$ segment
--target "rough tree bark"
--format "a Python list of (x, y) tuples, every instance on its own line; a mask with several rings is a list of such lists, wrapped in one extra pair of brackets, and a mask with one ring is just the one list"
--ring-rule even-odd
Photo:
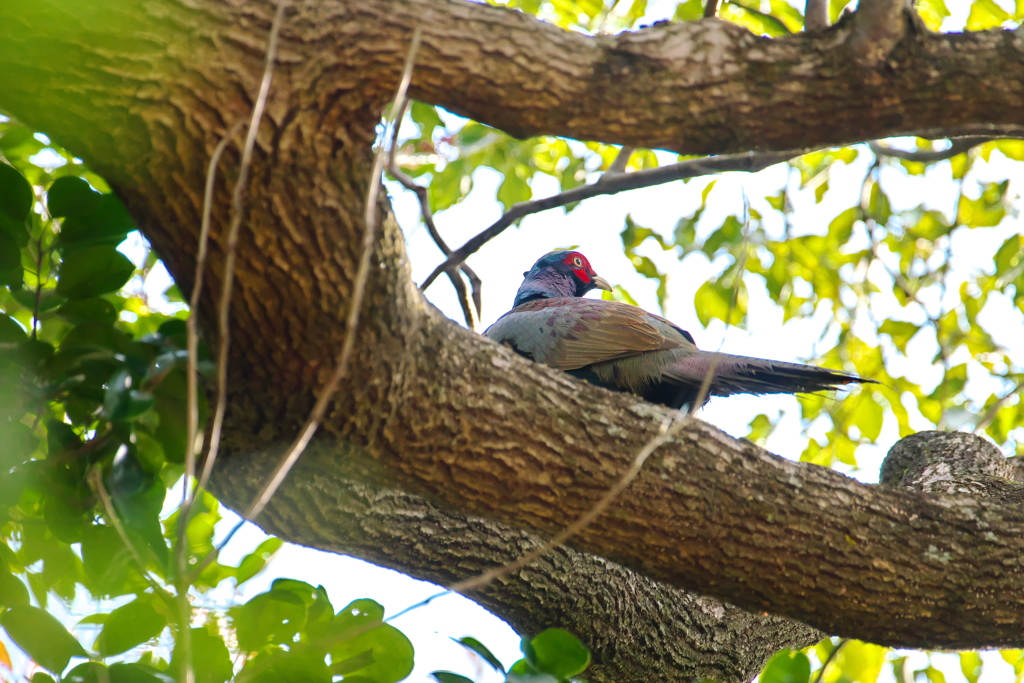
[[(566, 33), (524, 15), (459, 0), (325, 0), (295, 4), (288, 12), (272, 94), (258, 142), (232, 309), (233, 348), (225, 462), (217, 474), (217, 492), (230, 506), (243, 507), (309, 407), (345, 335), (344, 317), (358, 256), (375, 125), (396, 82), (413, 25), (425, 27), (412, 94), (520, 135), (553, 134), (695, 153), (802, 148), (896, 135), (1009, 134), (1024, 127), (1022, 31), (941, 36), (909, 31), (885, 36), (882, 65), (868, 70), (858, 62), (874, 16), (874, 8), (817, 34), (769, 41), (718, 20), (656, 26), (623, 36), (592, 38)], [(780, 642), (809, 642), (810, 628), (723, 611), (721, 633), (756, 633), (768, 646), (744, 652), (740, 638), (720, 641), (739, 654), (723, 665), (685, 655), (704, 646), (681, 622), (710, 604), (680, 593), (685, 588), (811, 624), (825, 631), (894, 645), (940, 647), (1021, 646), (1024, 621), (1024, 512), (989, 500), (924, 496), (861, 485), (833, 472), (784, 460), (696, 423), (663, 449), (619, 504), (562, 552), (488, 592), (488, 602), (525, 629), (567, 620), (605, 620), (590, 631), (600, 664), (593, 679), (646, 680), (645, 667), (682, 678), (711, 672), (740, 681)], [(426, 578), (449, 580), (515, 554), (585, 510), (618, 476), (664, 416), (658, 409), (536, 366), (452, 324), (428, 305), (409, 281), (401, 235), (380, 197), (383, 219), (352, 373), (337, 396), (328, 426), (262, 519), (269, 530), (306, 544), (358, 553)], [(135, 0), (118, 3), (14, 0), (0, 5), (0, 107), (61, 142), (111, 181), (183, 290), (190, 290), (204, 168), (216, 140), (251, 107), (273, 5), (260, 1)], [(209, 324), (223, 258), (221, 235), (214, 234), (212, 273), (199, 316)], [(635, 608), (638, 647), (656, 654), (632, 659), (616, 616)], [(226, 225), (228, 183), (219, 183), (214, 224)], [(226, 177), (237, 171), (237, 155), (228, 154)]]

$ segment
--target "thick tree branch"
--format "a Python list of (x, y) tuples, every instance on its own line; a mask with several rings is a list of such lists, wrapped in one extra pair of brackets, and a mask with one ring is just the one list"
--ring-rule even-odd
[(960, 432), (927, 431), (906, 437), (893, 446), (882, 465), (880, 476), (880, 485), (938, 494), (963, 495), (994, 498), (1003, 504), (1020, 505), (1024, 500), (1024, 461), (1017, 457), (1007, 458), (989, 441), (977, 435)]
[[(756, 37), (741, 27), (714, 19), (688, 23), (663, 23), (634, 32), (593, 38), (565, 32), (527, 16), (450, 0), (432, 1), (432, 11), (423, 15), (417, 2), (373, 2), (381, 41), (396, 32), (392, 25), (424, 21), (427, 68), (418, 73), (412, 95), (523, 137), (550, 134), (698, 154), (826, 146), (910, 134), (933, 138), (945, 135), (991, 134), (1023, 126), (1024, 99), (1017, 79), (1024, 51), (1019, 31), (939, 35), (913, 30), (901, 3), (888, 0), (862, 3), (866, 9), (825, 31), (774, 39)], [(870, 70), (847, 55), (867, 60)], [(874, 68), (884, 56), (886, 68)], [(828, 99), (814, 96), (828, 91)]]
[(828, 0), (806, 0), (805, 9), (805, 31), (810, 32), (818, 32), (826, 29), (829, 25), (829, 4)]
[[(587, 680), (621, 683), (632, 681), (670, 682), (709, 679), (725, 683), (747, 683), (781, 647), (807, 647), (825, 635), (802, 624), (777, 617), (749, 613), (714, 599), (698, 596), (653, 581), (606, 560), (563, 547), (551, 552), (535, 565), (505, 577), (472, 597), (507, 620), (518, 632), (531, 635), (556, 624), (577, 634), (591, 649), (596, 660), (587, 673)], [(512, 561), (542, 545), (543, 540), (517, 528), (439, 508), (419, 497), (350, 481), (328, 480), (302, 460), (261, 522), (272, 532), (297, 542), (357, 556), (407, 573), (413, 566), (416, 577), (444, 585)], [(231, 472), (220, 481), (259, 483), (265, 476), (259, 457), (233, 460), (225, 464)], [(230, 501), (238, 495), (233, 487), (215, 491), (224, 500)], [(441, 600), (431, 607), (444, 608)]]
[[(1024, 109), (1018, 80), (1021, 38), (1013, 32), (903, 37), (882, 68), (867, 73), (831, 48), (845, 40), (856, 17), (821, 34), (768, 41), (716, 20), (594, 39), (568, 34), (519, 14), (452, 0), (329, 0), (300, 6), (283, 35), (276, 82), (254, 155), (249, 214), (238, 256), (231, 385), (224, 439), (229, 468), (214, 474), (221, 490), (246, 499), (254, 487), (231, 467), (289, 437), (302, 422), (347, 335), (342, 314), (350, 302), (365, 227), (362, 202), (371, 178), (373, 130), (398, 79), (410, 28), (423, 23), (424, 43), (416, 93), (517, 133), (558, 134), (713, 154), (738, 149), (788, 149), (913, 132), (935, 137), (1021, 126)], [(578, 537), (577, 547), (657, 580), (809, 622), (829, 632), (895, 645), (938, 647), (1021, 646), (1024, 629), (1024, 511), (989, 500), (934, 497), (863, 486), (835, 472), (783, 460), (698, 423), (653, 458), (624, 499)], [(300, 492), (352, 480), (417, 493), (439, 508), (551, 536), (603, 494), (662, 419), (663, 412), (627, 396), (609, 393), (531, 363), (442, 319), (409, 282), (401, 233), (386, 215), (379, 232), (351, 376), (336, 398), (316, 451), (301, 461), (313, 474), (291, 482)], [(5, 78), (0, 106), (54, 137), (110, 179), (185, 292), (189, 293), (206, 160), (227, 127), (251, 106), (273, 6), (151, 0), (145, 3), (8, 3), (0, 5), (0, 25), (13, 27), (0, 49)], [(327, 545), (338, 509), (303, 528), (307, 543)], [(218, 181), (213, 225), (226, 225), (229, 190)], [(214, 229), (210, 254), (214, 273), (224, 264), (225, 234)], [(220, 282), (201, 295), (205, 311)], [(267, 514), (284, 515), (274, 501)]]
[(914, 11), (907, 0), (860, 0), (851, 34), (845, 47), (855, 63), (867, 69), (875, 69), (882, 65), (900, 40), (904, 38), (909, 25), (908, 18), (910, 13)]

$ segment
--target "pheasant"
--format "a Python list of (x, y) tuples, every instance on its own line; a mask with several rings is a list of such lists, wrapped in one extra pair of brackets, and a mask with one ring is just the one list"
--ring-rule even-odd
[(521, 355), (608, 389), (632, 393), (650, 402), (677, 408), (695, 403), (707, 372), (714, 372), (705, 398), (738, 394), (792, 394), (837, 389), (840, 385), (878, 382), (854, 375), (813, 366), (704, 351), (698, 349), (691, 335), (668, 320), (626, 303), (580, 298), (592, 289), (613, 290), (607, 281), (597, 275), (586, 257), (577, 251), (556, 251), (541, 257), (525, 275), (512, 308), (483, 333), (492, 340), (507, 345)]

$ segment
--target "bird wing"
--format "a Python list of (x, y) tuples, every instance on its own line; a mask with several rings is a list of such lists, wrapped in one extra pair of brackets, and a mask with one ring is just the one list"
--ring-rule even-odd
[(671, 323), (667, 328), (641, 309), (624, 303), (580, 298), (555, 298), (528, 302), (517, 307), (495, 322), (484, 334), (493, 340), (510, 345), (518, 352), (534, 360), (562, 370), (570, 370), (648, 352), (678, 348), (689, 342)]

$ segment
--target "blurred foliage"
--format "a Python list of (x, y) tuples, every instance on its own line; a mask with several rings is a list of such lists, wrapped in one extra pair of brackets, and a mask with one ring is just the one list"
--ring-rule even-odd
[[(283, 542), (269, 538), (234, 565), (221, 564), (214, 538), (221, 515), (217, 499), (203, 491), (188, 514), (174, 497), (183, 474), (186, 395), (184, 305), (173, 315), (151, 308), (146, 280), (157, 262), (140, 241), (141, 268), (118, 249), (136, 227), (121, 203), (81, 162), (16, 122), (0, 119), (0, 407), (0, 627), (31, 661), (32, 683), (51, 681), (146, 683), (179, 680), (184, 659), (190, 661), (199, 683), (344, 680), (365, 683), (396, 683), (412, 672), (414, 648), (406, 636), (384, 621), (384, 607), (366, 598), (336, 610), (323, 587), (289, 579), (275, 579), (270, 589), (241, 604), (218, 607), (212, 591), (221, 586), (233, 592), (260, 573)], [(590, 654), (572, 635), (553, 629), (523, 643), (532, 648), (520, 670), (549, 672), (564, 679), (585, 669)], [(0, 641), (0, 669), (14, 672), (10, 654)], [(172, 286), (164, 295), (168, 303), (181, 300)], [(199, 370), (211, 371), (204, 347)], [(208, 411), (201, 393), (201, 420)]]
[[(590, 653), (576, 637), (562, 629), (550, 628), (531, 638), (522, 638), (520, 644), (524, 656), (505, 671), (499, 660), (479, 641), (470, 637), (462, 638), (457, 641), (506, 679), (506, 683), (567, 683), (583, 672), (590, 665)], [(473, 679), (449, 671), (435, 671), (430, 675), (439, 683), (473, 683)]]

